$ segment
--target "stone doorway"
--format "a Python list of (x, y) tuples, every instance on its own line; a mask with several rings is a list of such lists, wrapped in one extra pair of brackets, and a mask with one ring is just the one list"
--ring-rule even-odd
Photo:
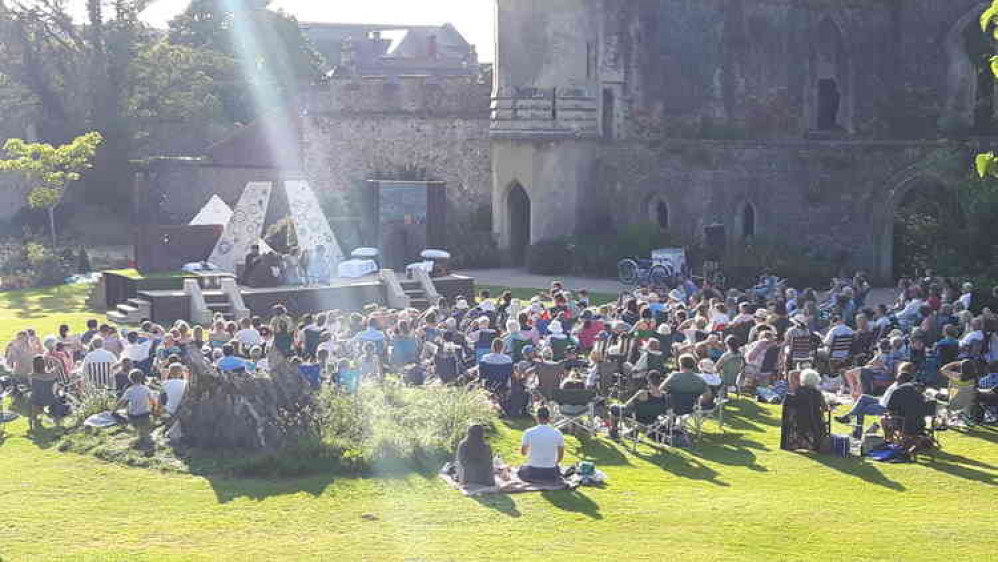
[(525, 266), (527, 253), (531, 240), (531, 204), (529, 196), (519, 183), (515, 183), (511, 188), (507, 196), (507, 209), (509, 240), (510, 240), (509, 255), (511, 264), (515, 266)]

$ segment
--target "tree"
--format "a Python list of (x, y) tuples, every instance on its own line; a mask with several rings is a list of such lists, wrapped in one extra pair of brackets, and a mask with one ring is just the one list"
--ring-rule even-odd
[[(263, 113), (295, 99), (304, 88), (321, 80), (322, 58), (304, 36), (296, 19), (285, 12), (266, 10), (267, 0), (193, 0), (186, 11), (170, 22), (169, 40), (172, 44), (214, 51), (231, 59), (241, 71), (240, 80), (230, 84), (230, 89), (222, 97), (229, 115), (237, 121), (248, 122), (257, 118)], [(251, 100), (246, 94), (251, 90), (257, 95)]]
[(3, 147), (9, 159), (0, 161), (0, 171), (9, 171), (21, 173), (32, 183), (28, 197), (29, 205), (33, 208), (47, 210), (53, 249), (57, 244), (57, 236), (54, 215), (55, 210), (61, 202), (66, 184), (79, 180), (82, 172), (92, 166), (92, 161), (103, 138), (100, 133), (92, 132), (74, 139), (71, 143), (57, 147), (43, 143), (27, 143), (20, 139), (9, 139)]

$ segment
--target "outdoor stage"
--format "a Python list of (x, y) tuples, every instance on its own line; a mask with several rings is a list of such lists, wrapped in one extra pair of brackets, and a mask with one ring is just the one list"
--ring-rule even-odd
[[(270, 316), (272, 307), (277, 304), (285, 305), (291, 314), (297, 316), (304, 314), (331, 310), (358, 311), (368, 304), (387, 305), (387, 291), (378, 274), (356, 279), (336, 279), (330, 285), (316, 286), (287, 286), (268, 288), (239, 287), (243, 301), (252, 314), (266, 318)], [(139, 304), (147, 308), (145, 316), (158, 323), (169, 323), (179, 319), (190, 320), (191, 303), (190, 298), (180, 287), (173, 289), (145, 289), (141, 287), (142, 279), (119, 279), (114, 281), (129, 283), (130, 287), (114, 290), (121, 296), (108, 300), (109, 307), (129, 310)], [(466, 276), (451, 275), (432, 279), (439, 295), (452, 299), (460, 294), (472, 301), (474, 294), (474, 279)], [(208, 288), (202, 291), (209, 309), (228, 315), (231, 311), (227, 296), (220, 290)], [(402, 278), (400, 282), (415, 302), (423, 295), (416, 282)]]

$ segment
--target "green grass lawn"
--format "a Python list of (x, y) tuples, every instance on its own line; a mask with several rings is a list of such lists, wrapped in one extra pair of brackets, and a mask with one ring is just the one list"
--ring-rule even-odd
[[(347, 478), (329, 474), (290, 480), (252, 480), (168, 473), (126, 467), (58, 451), (53, 431), (28, 437), (23, 419), (13, 423), (0, 443), (0, 559), (7, 560), (598, 560), (610, 559), (665, 560), (993, 560), (998, 542), (989, 523), (998, 493), (998, 432), (988, 429), (940, 434), (944, 447), (934, 461), (893, 465), (779, 451), (779, 408), (742, 400), (729, 409), (729, 424), (722, 434), (711, 421), (704, 440), (693, 450), (666, 450), (642, 444), (636, 452), (602, 439), (568, 439), (570, 459), (592, 459), (611, 479), (605, 488), (474, 500), (465, 498), (443, 485), (433, 473), (386, 473), (376, 478)], [(50, 307), (64, 302), (76, 307), (69, 318), (77, 331), (86, 317), (74, 289), (1, 295), (5, 335), (25, 325), (54, 326), (62, 321)], [(522, 424), (501, 426), (492, 446), (508, 460), (514, 460)], [(17, 306), (28, 306), (29, 315), (20, 316)]]

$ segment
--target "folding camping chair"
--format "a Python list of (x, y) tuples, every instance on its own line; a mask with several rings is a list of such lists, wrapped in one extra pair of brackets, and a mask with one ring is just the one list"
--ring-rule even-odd
[(816, 349), (814, 345), (814, 338), (810, 335), (790, 338), (789, 351), (786, 362), (786, 371), (788, 371), (800, 368), (804, 364), (814, 364), (816, 357)]
[(596, 433), (595, 416), (595, 409), (597, 394), (595, 390), (587, 389), (556, 389), (549, 400), (554, 406), (555, 419), (552, 424), (556, 429), (573, 428), (577, 427), (591, 436)]
[(509, 388), (514, 366), (513, 362), (505, 363), (493, 363), (479, 362), (478, 367), (478, 371), (479, 379), (484, 387), (491, 393), (502, 394)]
[(632, 451), (636, 451), (637, 446), (641, 439), (642, 434), (646, 435), (656, 442), (665, 441), (668, 437), (667, 419), (668, 407), (666, 403), (655, 403), (636, 401), (632, 412), (627, 416), (621, 417), (622, 427), (622, 434), (626, 435), (632, 446)]
[(854, 335), (841, 335), (834, 338), (828, 348), (828, 359), (829, 369), (831, 373), (839, 374), (851, 365), (853, 357), (852, 349), (853, 351)]
[(111, 362), (106, 362), (94, 362), (86, 364), (83, 369), (83, 377), (84, 385), (90, 388), (116, 393), (116, 387), (113, 369), (115, 365)]
[(692, 433), (699, 439), (702, 427), (696, 420), (696, 412), (699, 407), (700, 394), (680, 393), (669, 393), (669, 407), (666, 417), (667, 436), (670, 447), (674, 447), (677, 436), (684, 434), (689, 437)]
[(6, 425), (11, 422), (15, 421), (19, 416), (19, 414), (7, 410), (6, 405), (8, 398), (13, 396), (18, 392), (16, 382), (12, 379), (4, 377), (4, 381), (0, 381), (0, 438), (6, 435)]

